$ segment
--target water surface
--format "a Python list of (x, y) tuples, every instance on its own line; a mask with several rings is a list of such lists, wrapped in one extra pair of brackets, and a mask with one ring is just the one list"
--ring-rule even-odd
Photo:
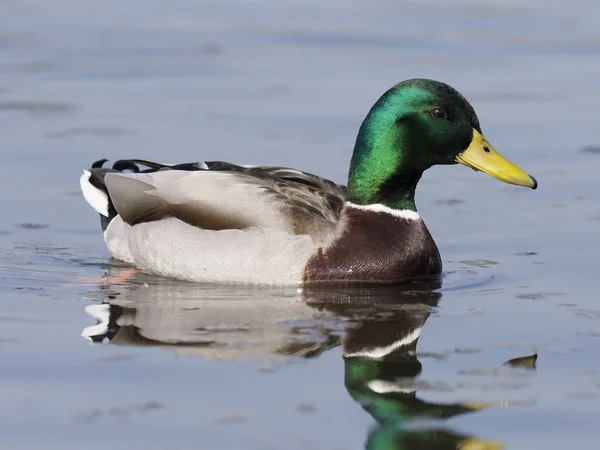
[[(600, 33), (598, 8), (593, 1), (463, 2), (289, 2), (102, 2), (11, 0), (0, 5), (0, 181), (0, 428), (6, 448), (251, 449), (467, 449), (596, 448), (600, 415), (598, 233), (600, 229), (598, 123)], [(141, 158), (169, 162), (219, 159), (242, 163), (290, 165), (344, 183), (357, 127), (376, 98), (396, 81), (417, 76), (450, 82), (473, 102), (487, 137), (499, 151), (537, 177), (541, 187), (535, 191), (512, 187), (461, 167), (439, 167), (426, 172), (417, 193), (417, 205), (439, 247), (444, 261), (444, 277), (440, 285), (413, 285), (403, 289), (311, 290), (206, 286), (161, 279), (142, 274), (126, 277), (128, 268), (110, 261), (102, 240), (98, 218), (79, 194), (79, 172), (97, 159)]]

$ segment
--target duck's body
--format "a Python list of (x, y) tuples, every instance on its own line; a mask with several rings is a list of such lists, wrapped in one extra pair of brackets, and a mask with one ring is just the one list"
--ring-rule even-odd
[[(106, 244), (112, 256), (158, 275), (202, 282), (280, 284), (327, 282), (364, 282), (391, 283), (441, 274), (442, 265), (437, 247), (414, 205), (414, 191), (423, 171), (432, 165), (460, 162), (509, 182), (535, 188), (537, 182), (500, 157), (482, 137), (474, 111), (462, 96), (446, 85), (428, 80), (411, 80), (393, 87), (374, 105), (360, 129), (351, 163), (348, 187), (296, 169), (267, 166), (241, 166), (223, 162), (209, 162), (169, 165), (137, 160), (121, 160), (110, 169), (101, 167), (105, 161), (99, 161), (81, 176), (81, 186), (86, 199), (101, 215)], [(491, 170), (486, 159), (493, 158)], [(426, 125), (432, 129), (418, 130)]]
[[(329, 281), (397, 282), (411, 277), (440, 274), (441, 262), (435, 243), (417, 212), (406, 210), (396, 210), (380, 205), (359, 206), (346, 201), (346, 187), (298, 170), (279, 167), (246, 167), (220, 162), (191, 163), (171, 166), (141, 161), (118, 161), (116, 170), (97, 167), (85, 171), (80, 180), (84, 195), (103, 217), (105, 241), (112, 256), (157, 274), (195, 281), (282, 284)], [(143, 163), (150, 164), (150, 169), (140, 170)], [(119, 168), (133, 170), (125, 175)]]

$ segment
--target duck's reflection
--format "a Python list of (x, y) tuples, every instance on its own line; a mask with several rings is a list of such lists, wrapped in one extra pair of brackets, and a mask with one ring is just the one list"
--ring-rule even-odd
[(82, 335), (96, 343), (106, 339), (116, 345), (164, 347), (179, 354), (199, 356), (211, 360), (283, 356), (314, 357), (333, 347), (342, 346), (345, 369), (344, 383), (348, 393), (378, 422), (367, 435), (366, 449), (496, 449), (502, 446), (437, 428), (414, 429), (403, 426), (420, 418), (444, 419), (481, 409), (482, 405), (438, 404), (419, 399), (414, 381), (423, 368), (416, 356), (416, 346), (422, 330), (432, 310), (440, 300), (439, 283), (422, 283), (409, 288), (309, 289), (299, 293), (295, 290), (227, 289), (179, 283), (136, 274), (121, 285), (103, 287), (106, 300), (86, 307), (86, 312), (97, 320), (97, 324), (84, 328)]
[(449, 404), (435, 403), (422, 400), (418, 397), (414, 381), (421, 372), (422, 366), (416, 356), (416, 348), (419, 336), (432, 310), (439, 302), (441, 294), (435, 290), (442, 286), (438, 283), (419, 284), (411, 290), (394, 288), (330, 292), (324, 291), (307, 293), (309, 303), (344, 317), (347, 324), (342, 340), (345, 370), (344, 382), (349, 395), (366, 410), (377, 421), (377, 425), (369, 432), (365, 447), (372, 449), (490, 450), (504, 448), (501, 444), (483, 441), (474, 437), (436, 428), (414, 429), (404, 426), (418, 419), (447, 419), (454, 416), (483, 409), (487, 405), (463, 404), (459, 403)]

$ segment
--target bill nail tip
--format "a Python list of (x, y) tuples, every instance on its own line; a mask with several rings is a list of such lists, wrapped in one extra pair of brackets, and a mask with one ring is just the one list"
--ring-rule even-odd
[(538, 185), (537, 179), (530, 175), (529, 175), (531, 179), (532, 179), (534, 183), (532, 187), (533, 190), (537, 189)]

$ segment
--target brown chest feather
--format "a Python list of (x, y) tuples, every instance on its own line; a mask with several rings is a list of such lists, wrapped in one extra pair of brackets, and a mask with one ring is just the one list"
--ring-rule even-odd
[(421, 277), (437, 275), (441, 273), (442, 265), (438, 250), (427, 228), (422, 220), (414, 220), (393, 216), (384, 212), (374, 212), (348, 208), (344, 211), (339, 226), (339, 237), (328, 246), (320, 248), (309, 260), (305, 268), (304, 277), (305, 282), (334, 281), (395, 282)]

